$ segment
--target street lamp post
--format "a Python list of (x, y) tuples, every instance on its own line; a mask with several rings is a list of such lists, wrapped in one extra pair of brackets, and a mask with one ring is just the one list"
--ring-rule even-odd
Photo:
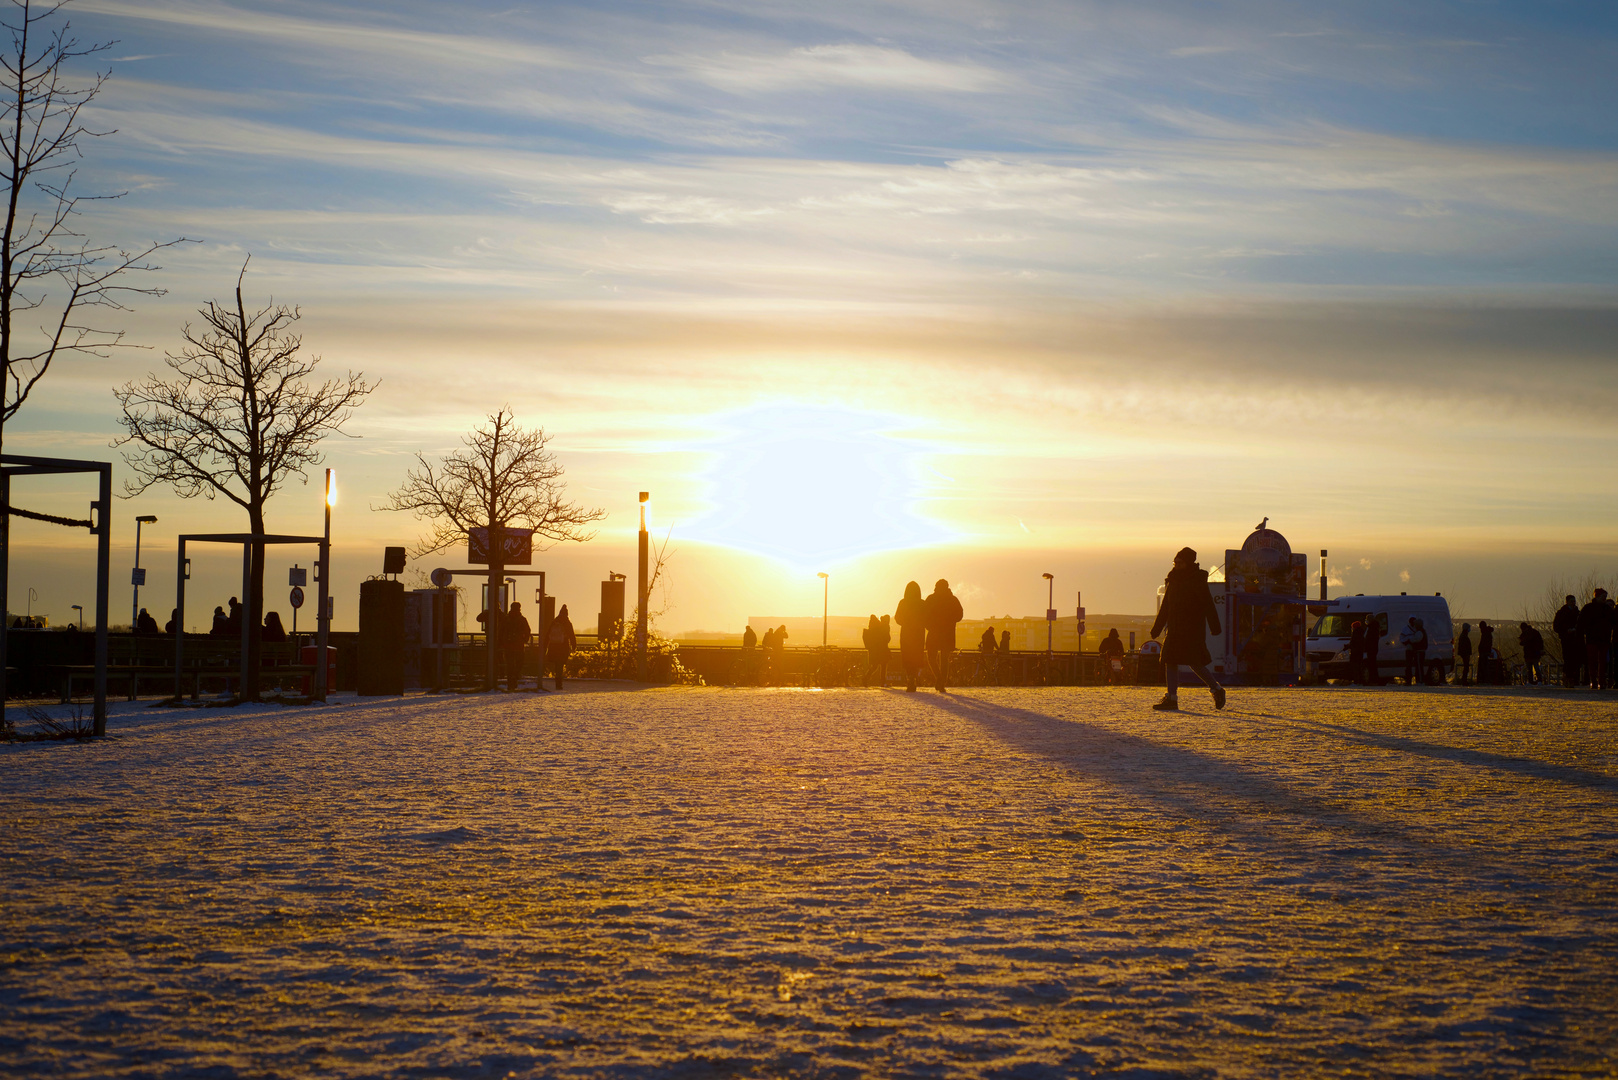
[(648, 678), (648, 664), (647, 660), (649, 539), (646, 515), (649, 492), (641, 491), (639, 495), (640, 523), (638, 538), (638, 604), (636, 634), (637, 664), (637, 680), (645, 683)]
[(1047, 650), (1046, 681), (1049, 681), (1050, 666), (1053, 658), (1053, 634), (1056, 615), (1054, 607), (1054, 576), (1050, 573), (1043, 573), (1042, 577), (1048, 582), (1048, 602), (1046, 611), (1047, 631)]
[(325, 472), (324, 527), (323, 537), (319, 547), (320, 572), (318, 576), (317, 611), (317, 650), (314, 681), (315, 697), (324, 703), (331, 688), (328, 685), (328, 660), (331, 559), (331, 535), (332, 513), (337, 496), (334, 468), (327, 468)]
[(825, 572), (819, 572), (817, 576), (823, 580), (823, 639), (822, 646), (826, 649), (828, 642), (828, 633), (827, 629), (829, 614), (829, 575)]
[(77, 623), (79, 631), (82, 631), (82, 617), (83, 609), (82, 605), (71, 605), (71, 609), (78, 612), (78, 618)]
[(132, 573), (133, 596), (132, 607), (131, 630), (134, 631), (137, 625), (139, 609), (138, 599), (139, 589), (144, 582), (144, 574), (140, 565), (141, 527), (143, 523), (156, 523), (158, 519), (155, 515), (141, 515), (136, 517), (137, 528), (134, 567)]

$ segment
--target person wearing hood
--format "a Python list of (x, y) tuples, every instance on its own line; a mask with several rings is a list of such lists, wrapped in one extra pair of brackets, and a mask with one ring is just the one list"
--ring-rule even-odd
[(1160, 711), (1177, 711), (1178, 668), (1186, 665), (1211, 691), (1216, 709), (1222, 709), (1226, 702), (1226, 692), (1206, 667), (1212, 659), (1207, 648), (1204, 629), (1217, 635), (1222, 630), (1208, 583), (1208, 572), (1198, 567), (1196, 551), (1186, 546), (1175, 555), (1173, 567), (1165, 579), (1165, 594), (1149, 636), (1155, 640), (1166, 628), (1167, 636), (1161, 653), (1166, 679), (1166, 695), (1153, 708)]
[(1102, 662), (1104, 675), (1109, 686), (1121, 681), (1122, 666), (1125, 655), (1125, 648), (1116, 628), (1112, 628), (1107, 637), (1102, 640), (1098, 649), (1098, 654)]
[(926, 664), (925, 645), (927, 625), (927, 610), (917, 582), (911, 580), (905, 587), (904, 594), (895, 612), (892, 620), (900, 625), (900, 657), (907, 684), (907, 692), (916, 692), (919, 671)]
[[(533, 629), (522, 612), (520, 602), (512, 601), (502, 624), (499, 644), (505, 656), (508, 692), (516, 692), (520, 686), (524, 656)], [(543, 678), (543, 666), (541, 666), (540, 676), (535, 685), (542, 688)]]
[(555, 690), (563, 690), (566, 663), (571, 653), (577, 646), (576, 635), (569, 616), (568, 606), (564, 604), (549, 625), (544, 646), (544, 660), (536, 686), (543, 691), (544, 667), (550, 667), (553, 673)]
[(1565, 597), (1565, 603), (1555, 614), (1552, 626), (1553, 632), (1558, 636), (1562, 652), (1564, 684), (1568, 689), (1580, 685), (1580, 673), (1583, 663), (1585, 651), (1584, 641), (1578, 630), (1580, 610), (1574, 595), (1570, 594)]
[(962, 606), (950, 589), (947, 580), (939, 579), (935, 584), (935, 591), (925, 600), (926, 616), (926, 649), (929, 665), (936, 676), (937, 690), (941, 693), (946, 692), (946, 679), (949, 660), (954, 650), (956, 626), (964, 614)]

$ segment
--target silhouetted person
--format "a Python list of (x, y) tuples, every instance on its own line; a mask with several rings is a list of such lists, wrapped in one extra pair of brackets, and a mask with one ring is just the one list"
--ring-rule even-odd
[(1105, 670), (1106, 681), (1109, 685), (1121, 682), (1123, 661), (1125, 653), (1125, 647), (1116, 628), (1112, 628), (1107, 637), (1101, 641), (1098, 652)]
[(216, 606), (213, 613), (210, 635), (222, 637), (229, 636), (230, 630), (228, 617), (221, 606)]
[(226, 628), (227, 634), (239, 637), (242, 631), (243, 607), (238, 598), (232, 596), (228, 602), (228, 612)]
[(160, 630), (154, 619), (145, 608), (141, 608), (137, 617), (134, 628), (134, 634), (142, 636), (160, 636)]
[(1492, 664), (1494, 649), (1493, 643), (1494, 629), (1486, 620), (1479, 620), (1479, 640), (1477, 660), (1478, 676), (1478, 685), (1495, 684), (1495, 674)]
[(757, 684), (758, 652), (758, 636), (749, 623), (744, 629), (741, 646), (742, 651), (738, 663), (738, 682), (745, 685)]
[[(551, 622), (544, 647), (544, 664), (553, 674), (555, 690), (563, 689), (566, 662), (577, 644), (574, 629), (569, 616), (568, 607), (564, 604)], [(543, 667), (538, 682), (539, 689), (543, 689), (544, 671)]]
[(1471, 672), (1473, 649), (1470, 633), (1471, 628), (1469, 623), (1463, 623), (1459, 634), (1454, 645), (1456, 660), (1457, 685), (1466, 685)]
[(1597, 587), (1590, 602), (1581, 609), (1578, 621), (1578, 629), (1585, 644), (1585, 682), (1593, 688), (1601, 689), (1608, 685), (1607, 656), (1613, 632), (1613, 612), (1606, 602), (1607, 590)]
[(515, 601), (510, 604), (501, 627), (499, 644), (505, 658), (508, 692), (515, 692), (519, 687), (522, 675), (524, 653), (531, 637), (531, 627), (522, 612), (520, 603)]
[(1175, 555), (1173, 567), (1165, 579), (1165, 595), (1149, 635), (1154, 640), (1167, 628), (1162, 654), (1167, 694), (1153, 708), (1160, 711), (1177, 711), (1178, 667), (1187, 665), (1211, 691), (1216, 709), (1225, 707), (1226, 693), (1206, 667), (1211, 660), (1203, 628), (1216, 635), (1222, 630), (1207, 582), (1208, 572), (1198, 567), (1196, 551), (1186, 546)]
[(1364, 621), (1356, 620), (1351, 623), (1351, 631), (1349, 637), (1349, 682), (1354, 683), (1359, 683), (1363, 681), (1363, 671), (1366, 631)]
[(164, 632), (168, 635), (174, 635), (179, 633), (179, 610), (176, 608), (171, 610), (171, 617), (165, 625)]
[(868, 664), (863, 681), (868, 685), (873, 673), (880, 672), (880, 685), (886, 686), (890, 651), (891, 629), (886, 615), (880, 619), (873, 612), (862, 634), (862, 641), (868, 653)]
[(1536, 685), (1542, 682), (1540, 664), (1546, 652), (1542, 633), (1525, 621), (1519, 624), (1519, 644), (1523, 652), (1529, 681)]
[(1563, 660), (1564, 685), (1570, 688), (1580, 685), (1580, 673), (1583, 665), (1584, 651), (1584, 642), (1578, 630), (1579, 609), (1575, 596), (1570, 594), (1565, 597), (1565, 604), (1555, 613), (1552, 628), (1559, 638)]
[(908, 692), (916, 692), (919, 671), (926, 664), (926, 651), (927, 609), (917, 582), (911, 580), (905, 587), (904, 594), (895, 611), (893, 619), (900, 627), (900, 653), (901, 665), (904, 670)]
[(1407, 627), (1400, 632), (1400, 642), (1405, 648), (1406, 653), (1405, 676), (1408, 685), (1415, 685), (1418, 680), (1423, 678), (1427, 635), (1420, 619), (1413, 616), (1408, 619)]
[(940, 693), (946, 692), (947, 667), (955, 646), (955, 629), (964, 614), (961, 604), (950, 590), (947, 580), (939, 579), (932, 594), (925, 601), (927, 626), (926, 649), (929, 663), (936, 677), (937, 689)]
[(278, 612), (272, 611), (266, 614), (261, 634), (261, 641), (265, 643), (283, 643), (287, 641), (287, 633)]
[(773, 643), (773, 657), (772, 668), (777, 682), (784, 685), (785, 679), (785, 647), (789, 634), (786, 626), (783, 624), (777, 627)]
[(980, 637), (978, 644), (979, 662), (979, 679), (981, 684), (988, 685), (992, 683), (996, 669), (997, 650), (997, 636), (993, 627), (989, 626)]
[(767, 628), (760, 643), (760, 655), (758, 663), (759, 677), (758, 681), (763, 685), (770, 685), (773, 674), (775, 639), (775, 632), (773, 628)]

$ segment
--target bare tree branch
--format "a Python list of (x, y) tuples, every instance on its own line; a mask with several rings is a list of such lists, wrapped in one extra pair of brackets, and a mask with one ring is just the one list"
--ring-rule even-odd
[(420, 453), (404, 484), (381, 509), (410, 512), (429, 523), (429, 530), (412, 552), (416, 557), (444, 550), (466, 541), (467, 529), (490, 526), (532, 529), (543, 542), (588, 541), (595, 534), (586, 527), (606, 516), (604, 510), (586, 508), (564, 498), (563, 467), (546, 447), (550, 437), (541, 429), (525, 429), (517, 425), (509, 405), (487, 417), (487, 423), (462, 440), (466, 448), (444, 456), (436, 465)]
[[(321, 359), (301, 355), (302, 338), (292, 330), (300, 311), (272, 302), (251, 311), (245, 306), (240, 275), (231, 306), (210, 300), (198, 311), (202, 325), (186, 324), (182, 330), (185, 347), (164, 357), (170, 374), (155, 374), (115, 389), (125, 433), (114, 445), (134, 447), (122, 455), (135, 476), (123, 486), (130, 497), (158, 485), (170, 486), (183, 498), (223, 496), (248, 512), (251, 532), (264, 533), (264, 506), (292, 475), (307, 478), (307, 469), (322, 462), (319, 444), (327, 435), (336, 434), (376, 385), (366, 383), (361, 372), (316, 382), (313, 376)], [(248, 610), (257, 627), (263, 596), (263, 546), (254, 545)], [(251, 636), (250, 670), (256, 672), (257, 633)]]

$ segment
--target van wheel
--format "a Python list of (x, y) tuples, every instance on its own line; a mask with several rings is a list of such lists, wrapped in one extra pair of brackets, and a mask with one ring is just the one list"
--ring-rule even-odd
[(1429, 686), (1435, 686), (1444, 685), (1446, 678), (1445, 666), (1440, 662), (1429, 663), (1426, 673), (1425, 683)]

